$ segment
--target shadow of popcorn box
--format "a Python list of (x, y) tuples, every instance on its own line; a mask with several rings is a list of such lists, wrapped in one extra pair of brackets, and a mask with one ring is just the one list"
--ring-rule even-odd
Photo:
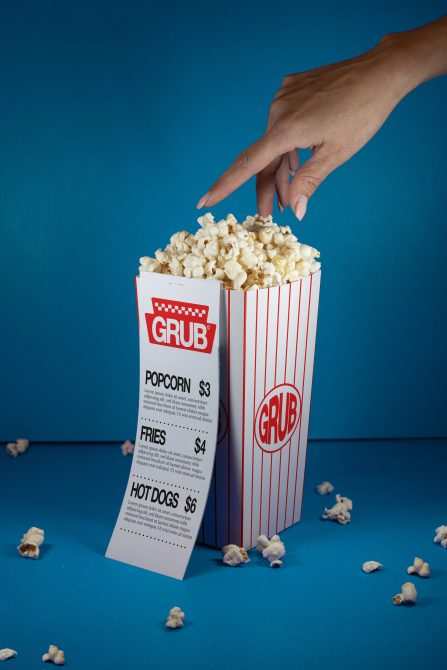
[(306, 456), (321, 271), (291, 284), (252, 291), (222, 290), (220, 325), (220, 411), (215, 464), (206, 509), (198, 537), (199, 543), (219, 548), (230, 542), (251, 549), (260, 534), (273, 535), (299, 521), (301, 514)]

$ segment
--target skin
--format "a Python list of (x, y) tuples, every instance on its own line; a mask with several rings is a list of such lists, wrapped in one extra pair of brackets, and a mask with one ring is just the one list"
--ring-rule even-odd
[[(272, 214), (275, 192), (281, 212), (289, 204), (300, 221), (304, 217), (309, 199), (328, 175), (358, 152), (377, 132), (400, 101), (412, 90), (427, 80), (447, 73), (447, 16), (425, 26), (406, 32), (387, 35), (372, 49), (357, 57), (304, 72), (286, 76), (270, 107), (269, 117), (265, 134), (256, 142), (244, 150), (198, 202), (197, 208), (211, 207), (224, 199), (255, 174), (258, 210), (261, 216)], [(299, 149), (311, 149), (312, 155), (300, 168)]]

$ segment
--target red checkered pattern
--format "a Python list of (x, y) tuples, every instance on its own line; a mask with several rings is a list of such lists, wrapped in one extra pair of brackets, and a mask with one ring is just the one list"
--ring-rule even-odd
[(174, 314), (174, 315), (186, 318), (191, 318), (197, 321), (207, 322), (208, 313), (208, 307), (199, 304), (185, 303), (178, 301), (168, 301), (165, 299), (152, 298), (152, 302), (154, 311), (154, 314)]

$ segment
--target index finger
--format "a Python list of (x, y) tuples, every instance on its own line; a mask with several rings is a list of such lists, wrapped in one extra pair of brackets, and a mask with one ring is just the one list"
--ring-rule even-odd
[(233, 192), (254, 175), (261, 171), (264, 168), (274, 159), (283, 153), (282, 148), (277, 140), (270, 131), (267, 131), (259, 140), (243, 151), (222, 175), (212, 186), (205, 195), (201, 197), (196, 206), (197, 210), (205, 206), (209, 207), (214, 205), (221, 201)]

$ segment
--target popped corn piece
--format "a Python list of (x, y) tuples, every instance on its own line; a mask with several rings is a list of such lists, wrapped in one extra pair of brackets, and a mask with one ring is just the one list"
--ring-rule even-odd
[(229, 260), (225, 263), (224, 270), (227, 278), (233, 281), (243, 272), (242, 266), (235, 260)]
[(353, 508), (352, 500), (339, 494), (336, 494), (336, 503), (330, 508), (325, 508), (325, 509), (321, 518), (324, 520), (329, 519), (344, 525), (350, 522), (351, 518), (350, 512)]
[(241, 564), (247, 564), (250, 560), (246, 550), (234, 544), (230, 544), (222, 548), (223, 562), (227, 565), (231, 567), (237, 566)]
[(316, 486), (316, 492), (321, 495), (325, 495), (333, 492), (334, 488), (334, 486), (329, 481), (325, 481), (320, 484)]
[(173, 257), (170, 262), (169, 265), (170, 273), (174, 276), (183, 276), (183, 263), (177, 258)]
[(383, 566), (381, 563), (373, 560), (371, 560), (363, 563), (362, 567), (362, 571), (366, 573), (371, 573), (381, 569)]
[(227, 233), (229, 232), (228, 223), (224, 220), (221, 221), (217, 223), (218, 232), (218, 236), (220, 237), (224, 237), (229, 234)]
[(320, 257), (320, 253), (314, 248), (306, 244), (301, 243), (299, 246), (299, 251), (301, 259), (305, 260), (309, 260)]
[(40, 553), (40, 547), (44, 541), (44, 530), (32, 526), (23, 536), (18, 547), (17, 546), (18, 551), (22, 557), (37, 559)]
[(29, 447), (29, 440), (24, 438), (20, 438), (15, 441), (17, 442), (8, 443), (6, 446), (6, 452), (14, 458), (16, 458), (27, 451)]
[(57, 665), (64, 665), (65, 661), (64, 650), (60, 649), (55, 645), (50, 645), (47, 653), (43, 654), (42, 659), (43, 662), (51, 662)]
[(14, 458), (17, 458), (18, 454), (19, 454), (17, 446), (18, 445), (14, 442), (9, 442), (11, 443), (7, 443), (5, 449), (8, 454)]
[(139, 268), (140, 271), (156, 272), (160, 272), (161, 268), (160, 263), (156, 259), (146, 256), (139, 258), (140, 265)]
[(263, 271), (266, 276), (273, 276), (275, 272), (275, 267), (273, 263), (269, 262), (264, 262), (261, 266), (262, 271)]
[(199, 278), (203, 277), (204, 273), (204, 268), (201, 266), (196, 266), (192, 269), (191, 274), (191, 276), (194, 278)]
[(402, 585), (402, 592), (395, 595), (392, 599), (393, 604), (398, 605), (412, 605), (416, 604), (417, 600), (417, 592), (414, 584), (410, 582), (407, 582)]
[(295, 268), (295, 264), (300, 260), (299, 250), (297, 245), (286, 248), (284, 249), (283, 249), (281, 253), (282, 257), (286, 259), (288, 262), (293, 264), (293, 268)]
[(183, 263), (184, 267), (183, 273), (185, 277), (192, 278), (199, 278), (203, 276), (204, 272), (204, 266), (206, 262), (206, 258), (202, 257), (199, 257), (193, 253), (189, 253), (185, 258)]
[(273, 241), (276, 246), (282, 247), (285, 243), (285, 239), (284, 235), (280, 232), (277, 232), (273, 234)]
[(430, 576), (430, 568), (429, 563), (423, 561), (423, 559), (419, 557), (415, 557), (412, 565), (407, 568), (407, 574), (417, 574), (421, 577), (425, 578)]
[(447, 525), (442, 525), (435, 529), (436, 534), (433, 541), (440, 544), (443, 548), (447, 549)]
[(203, 250), (203, 255), (209, 260), (211, 260), (216, 259), (219, 253), (219, 246), (217, 238), (214, 238), (207, 243)]
[(242, 272), (238, 274), (236, 278), (233, 281), (233, 289), (238, 290), (236, 289), (241, 289), (243, 285), (247, 279), (247, 274), (244, 270)]
[(240, 261), (245, 269), (251, 270), (257, 265), (258, 259), (256, 255), (253, 250), (252, 250), (247, 246), (242, 249), (240, 256)]
[(0, 661), (5, 661), (14, 657), (17, 656), (17, 652), (15, 650), (7, 648), (3, 648), (5, 649), (0, 649)]
[(126, 440), (121, 446), (122, 455), (124, 456), (131, 455), (134, 453), (134, 445), (130, 440)]
[(175, 629), (183, 627), (183, 621), (185, 617), (184, 612), (178, 607), (173, 607), (170, 611), (165, 624), (166, 628)]
[(170, 254), (166, 251), (161, 250), (163, 249), (157, 249), (155, 253), (155, 257), (159, 264), (162, 265), (167, 264), (169, 263), (171, 259)]
[(256, 549), (261, 553), (263, 557), (269, 561), (270, 567), (275, 568), (283, 566), (282, 559), (286, 552), (285, 547), (279, 535), (275, 535), (270, 538), (270, 541), (266, 535), (260, 535), (257, 540), (256, 545)]
[(24, 438), (20, 438), (16, 440), (16, 444), (19, 451), (19, 453), (24, 453), (29, 447), (29, 440)]
[(214, 216), (209, 212), (204, 214), (204, 215), (197, 218), (197, 221), (202, 228), (206, 228), (209, 224), (210, 225), (214, 224)]
[(310, 274), (311, 266), (311, 262), (307, 260), (301, 260), (296, 263), (296, 270), (297, 270), (300, 277), (305, 277), (309, 275)]

